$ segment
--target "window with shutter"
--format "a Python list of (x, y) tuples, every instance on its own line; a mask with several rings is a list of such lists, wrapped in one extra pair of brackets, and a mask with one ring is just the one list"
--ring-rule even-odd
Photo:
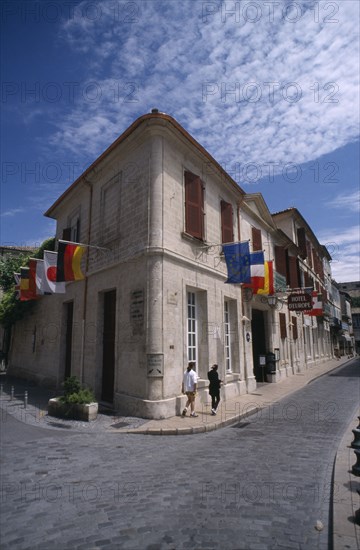
[(228, 202), (221, 200), (221, 223), (222, 239), (222, 243), (229, 243), (234, 241), (233, 233), (233, 212), (232, 205)]
[(290, 285), (291, 288), (299, 288), (299, 284), (298, 267), (298, 263), (297, 258), (290, 256), (288, 258), (289, 265)]
[(310, 273), (305, 273), (305, 287), (312, 287), (314, 286), (312, 277), (308, 274)]
[(280, 274), (286, 277), (287, 273), (286, 266), (286, 251), (284, 247), (279, 246), (275, 246), (275, 261), (276, 271)]
[(313, 264), (312, 259), (312, 249), (311, 245), (309, 241), (306, 241), (307, 253), (307, 260), (310, 267), (312, 268)]
[(281, 339), (285, 339), (287, 337), (286, 322), (286, 315), (283, 313), (279, 313), (280, 329), (280, 333)]
[(306, 237), (305, 234), (305, 228), (302, 227), (297, 229), (297, 234), (298, 246), (300, 250), (300, 256), (302, 259), (306, 259), (307, 255)]
[(291, 317), (291, 321), (293, 325), (292, 329), (293, 335), (293, 339), (296, 340), (298, 339), (298, 334), (297, 321), (297, 317), (293, 316)]
[(68, 228), (64, 228), (62, 234), (62, 240), (69, 241), (71, 241), (71, 227), (66, 227)]
[(261, 230), (258, 229), (254, 227), (252, 227), (252, 237), (253, 247), (253, 251), (261, 251), (262, 249), (262, 243)]
[(194, 237), (201, 239), (204, 239), (204, 189), (200, 177), (195, 175), (190, 172), (185, 172), (185, 216), (186, 232)]

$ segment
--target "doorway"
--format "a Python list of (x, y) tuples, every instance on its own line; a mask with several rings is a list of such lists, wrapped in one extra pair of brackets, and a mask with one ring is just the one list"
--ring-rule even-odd
[(103, 350), (102, 373), (102, 386), (101, 399), (106, 402), (113, 403), (114, 387), (115, 361), (115, 335), (116, 313), (116, 290), (112, 290), (104, 293), (103, 314)]
[(252, 327), (252, 347), (253, 353), (254, 375), (257, 382), (266, 382), (266, 365), (260, 365), (260, 355), (266, 355), (266, 347), (265, 326), (264, 311), (254, 309), (252, 312), (252, 319), (251, 323)]

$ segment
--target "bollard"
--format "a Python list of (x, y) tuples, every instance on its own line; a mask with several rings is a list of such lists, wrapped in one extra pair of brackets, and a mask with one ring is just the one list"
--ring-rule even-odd
[[(360, 525), (360, 508), (356, 511), (355, 512), (355, 523), (358, 525)], [(360, 497), (360, 491), (358, 488), (357, 492), (359, 495)]]
[(357, 459), (357, 463), (352, 466), (352, 473), (356, 476), (360, 477), (360, 449), (355, 449), (354, 451), (356, 455)]
[(358, 416), (359, 422), (359, 426), (358, 424), (357, 429), (359, 429), (360, 431), (360, 416)]
[(353, 448), (360, 449), (360, 429), (358, 428), (356, 428), (352, 430), (352, 431), (354, 435), (354, 439), (351, 443), (351, 447)]
[(28, 391), (25, 391), (24, 394), (24, 406), (25, 410), (27, 408), (28, 400)]
[(12, 401), (14, 397), (14, 386), (11, 386), (11, 391), (10, 400)]
[(358, 416), (359, 422), (359, 424), (356, 429), (355, 427), (352, 431), (354, 435), (354, 439), (351, 443), (351, 447), (353, 448), (360, 449), (360, 416)]

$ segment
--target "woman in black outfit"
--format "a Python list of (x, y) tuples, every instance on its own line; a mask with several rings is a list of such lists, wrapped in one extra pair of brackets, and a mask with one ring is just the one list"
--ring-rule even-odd
[(209, 385), (209, 393), (211, 397), (212, 403), (211, 415), (216, 415), (216, 411), (220, 400), (220, 385), (222, 381), (219, 378), (217, 370), (218, 370), (218, 365), (214, 364), (211, 369), (208, 373)]

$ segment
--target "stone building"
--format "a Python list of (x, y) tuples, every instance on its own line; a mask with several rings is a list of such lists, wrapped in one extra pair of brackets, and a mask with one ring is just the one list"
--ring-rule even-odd
[(353, 344), (353, 348), (356, 353), (360, 355), (360, 281), (356, 281), (352, 282), (346, 282), (338, 284), (340, 291), (346, 293), (350, 298), (351, 311), (352, 335), (354, 340)]
[[(158, 419), (180, 413), (184, 403), (181, 388), (182, 374), (189, 360), (195, 361), (199, 378), (199, 406), (208, 404), (207, 371), (214, 362), (219, 364), (220, 378), (224, 381), (223, 400), (255, 390), (258, 382), (276, 382), (329, 357), (332, 353), (325, 321), (306, 320), (306, 315), (287, 310), (288, 291), (312, 284), (324, 295), (322, 264), (326, 254), (309, 227), (295, 208), (272, 216), (260, 194), (247, 195), (207, 151), (170, 116), (155, 111), (136, 120), (63, 194), (45, 214), (57, 221), (56, 237), (93, 245), (88, 249), (84, 267), (86, 279), (66, 284), (66, 294), (43, 296), (36, 305), (33, 314), (16, 325), (13, 336), (10, 372), (58, 387), (69, 374), (74, 374), (94, 389), (98, 400), (108, 403), (122, 413)], [(240, 285), (226, 284), (227, 270), (222, 248), (222, 243), (250, 240), (251, 250), (265, 250), (265, 260), (275, 260), (277, 291), (272, 297), (254, 295)], [(276, 354), (269, 369), (267, 363), (269, 352)]]

